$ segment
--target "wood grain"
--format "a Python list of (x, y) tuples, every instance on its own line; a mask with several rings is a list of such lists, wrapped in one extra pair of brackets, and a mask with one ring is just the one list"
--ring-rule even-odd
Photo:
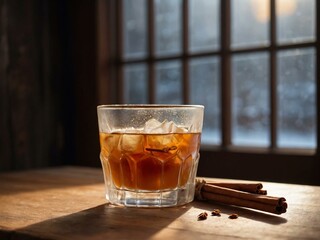
[(58, 71), (54, 71), (53, 67), (54, 63), (51, 52), (50, 46), (50, 42), (53, 37), (53, 31), (49, 32), (51, 30), (49, 18), (49, 12), (50, 7), (48, 1), (40, 1), (36, 0), (24, 1), (18, 1), (16, 0), (8, 1), (0, 0), (0, 102), (0, 171), (23, 169), (53, 165), (59, 152), (58, 141), (59, 128), (58, 116), (55, 110), (57, 107), (56, 89), (53, 85)]
[(77, 164), (82, 165), (99, 166), (99, 145), (96, 112), (97, 99), (96, 78), (96, 0), (90, 1), (54, 1), (32, 0), (25, 1), (15, 0), (0, 0), (0, 160), (0, 172), (14, 170), (37, 168), (49, 166)]
[[(286, 197), (289, 206), (288, 212), (280, 216), (246, 209), (206, 202), (195, 202), (181, 207), (157, 209), (115, 207), (107, 203), (104, 197), (104, 187), (101, 169), (74, 167), (55, 168), (0, 174), (0, 239), (135, 239), (232, 239), (236, 238), (251, 239), (317, 239), (320, 235), (320, 187), (263, 182), (264, 187), (270, 195)], [(209, 215), (206, 221), (197, 221), (198, 214), (207, 210)], [(210, 212), (217, 208), (221, 210), (221, 217), (210, 216)], [(240, 218), (232, 220), (227, 217), (233, 213), (237, 213)], [(210, 179), (218, 181), (224, 181), (224, 179)]]

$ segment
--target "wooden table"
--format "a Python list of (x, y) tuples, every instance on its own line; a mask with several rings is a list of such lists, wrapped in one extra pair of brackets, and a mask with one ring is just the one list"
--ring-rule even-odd
[[(104, 187), (101, 169), (77, 167), (61, 167), (55, 168), (0, 174), (0, 239), (139, 239), (236, 239), (320, 239), (320, 187), (263, 182), (264, 188), (268, 190), (268, 195), (283, 196), (288, 200), (288, 211), (280, 216), (247, 209), (211, 203), (195, 201), (185, 206), (173, 208), (151, 209), (117, 207), (107, 204), (104, 195)], [(219, 208), (223, 212), (221, 217), (208, 216), (207, 220), (197, 221), (198, 214), (204, 211), (209, 212), (215, 208)], [(232, 220), (227, 217), (232, 213), (238, 213), (240, 218)]]

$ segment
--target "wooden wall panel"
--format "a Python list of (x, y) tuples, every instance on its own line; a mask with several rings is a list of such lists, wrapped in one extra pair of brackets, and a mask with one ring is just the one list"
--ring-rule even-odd
[(59, 117), (59, 111), (57, 107), (60, 100), (58, 85), (59, 79), (59, 69), (55, 67), (51, 52), (51, 39), (54, 35), (51, 31), (50, 14), (48, 1), (31, 0), (27, 1), (11, 0), (0, 0), (0, 102), (0, 171), (5, 171), (39, 167), (60, 164), (59, 158), (63, 150), (63, 139), (64, 131), (63, 122)]
[(97, 64), (97, 13), (98, 9), (97, 1), (31, 0), (26, 1), (14, 0), (0, 0), (0, 101), (0, 171), (6, 171), (57, 165), (81, 165), (100, 166), (99, 153), (99, 143), (96, 108), (98, 100)]

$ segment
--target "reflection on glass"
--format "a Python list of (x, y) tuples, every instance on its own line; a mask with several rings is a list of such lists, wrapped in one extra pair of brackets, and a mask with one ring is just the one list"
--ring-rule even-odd
[(231, 47), (236, 48), (258, 46), (264, 46), (269, 44), (269, 35), (270, 9), (270, 0), (231, 0)]
[(278, 83), (277, 87), (278, 101), (278, 143), (279, 147), (299, 147), (314, 148), (316, 145), (316, 104), (315, 100), (316, 96), (315, 63), (315, 49), (303, 49), (287, 50), (279, 52), (278, 57)]
[(218, 49), (220, 45), (220, 38), (219, 34), (220, 30), (220, 1), (216, 0), (190, 0), (189, 14), (190, 24), (189, 30), (190, 44), (190, 51), (193, 52), (212, 50)]
[(190, 61), (190, 99), (191, 104), (200, 104), (205, 106), (205, 110), (204, 123), (202, 137), (202, 143), (207, 144), (221, 144), (221, 136), (220, 117), (221, 113), (220, 106), (220, 60), (216, 57), (203, 57), (201, 58), (197, 58)]
[(315, 39), (315, 0), (276, 0), (277, 25), (277, 39), (279, 43), (293, 43), (307, 41), (311, 41)]
[(146, 0), (137, 0), (133, 1), (129, 0), (124, 0), (123, 4), (124, 10), (124, 25), (123, 29), (124, 41), (124, 58), (131, 58), (142, 57), (146, 56), (147, 37), (146, 30)]
[(133, 64), (131, 65), (126, 65), (124, 69), (124, 99), (125, 103), (139, 104), (143, 104), (148, 103), (147, 86), (147, 69), (145, 64)]
[(181, 20), (182, 12), (181, 14), (182, 4), (182, 0), (155, 0), (155, 18), (156, 23), (155, 30), (155, 39), (156, 55), (167, 55), (176, 54), (181, 52)]
[(181, 63), (178, 61), (163, 61), (165, 62), (160, 62), (156, 64), (156, 103), (161, 104), (182, 104), (182, 88), (181, 67)]
[(254, 53), (250, 54), (243, 54), (235, 55), (232, 59), (232, 139), (232, 143), (236, 145), (268, 146), (270, 142), (269, 139), (270, 116), (269, 103), (269, 75), (268, 71), (269, 66), (268, 61), (269, 58), (267, 53)]

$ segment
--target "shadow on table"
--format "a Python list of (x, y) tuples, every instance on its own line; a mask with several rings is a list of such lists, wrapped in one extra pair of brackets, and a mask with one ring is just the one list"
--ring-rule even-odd
[(209, 213), (214, 209), (220, 209), (222, 213), (223, 214), (227, 214), (229, 215), (235, 213), (239, 215), (239, 217), (244, 218), (250, 219), (250, 220), (263, 222), (268, 224), (277, 225), (287, 223), (288, 221), (287, 219), (282, 217), (282, 216), (264, 212), (252, 209), (245, 208), (234, 206), (221, 204), (213, 202), (206, 202), (194, 201), (193, 204), (194, 207), (200, 208)]
[(17, 229), (14, 233), (13, 239), (32, 239), (36, 238), (45, 239), (130, 239), (148, 239), (156, 233), (164, 228), (191, 208), (193, 206), (189, 205), (180, 207), (170, 208), (157, 208), (153, 209), (116, 207), (107, 204), (103, 204), (98, 206), (72, 214), (66, 216), (50, 219), (45, 221), (30, 225), (21, 229)]

